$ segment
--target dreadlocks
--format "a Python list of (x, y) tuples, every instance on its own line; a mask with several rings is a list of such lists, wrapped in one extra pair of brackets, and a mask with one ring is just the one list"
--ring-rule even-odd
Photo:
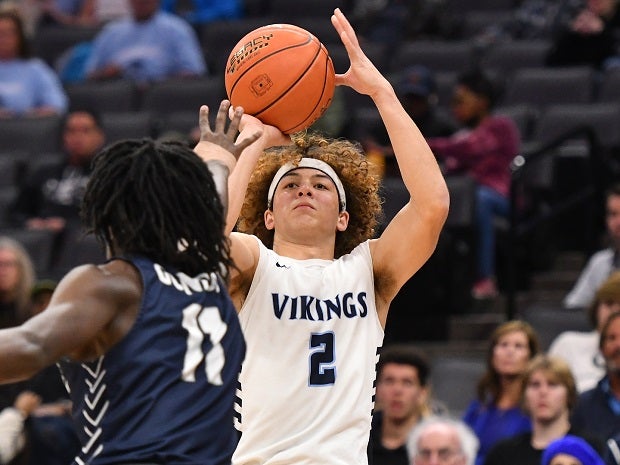
[(232, 264), (229, 254), (229, 244), (224, 232), (224, 211), (212, 177), (205, 163), (186, 146), (178, 142), (157, 142), (150, 139), (120, 141), (105, 148), (93, 159), (93, 171), (83, 200), (81, 213), (85, 224), (100, 242), (108, 246), (113, 254), (123, 253), (143, 255), (157, 262), (166, 263), (191, 276), (205, 272), (214, 272), (227, 277), (227, 270)]

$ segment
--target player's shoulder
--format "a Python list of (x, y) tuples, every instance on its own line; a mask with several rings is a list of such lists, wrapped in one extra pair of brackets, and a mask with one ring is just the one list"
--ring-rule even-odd
[(139, 295), (142, 291), (142, 281), (140, 273), (137, 268), (128, 261), (117, 259), (101, 264), (89, 264), (81, 265), (72, 269), (61, 281), (60, 285), (89, 292), (113, 293), (117, 295)]

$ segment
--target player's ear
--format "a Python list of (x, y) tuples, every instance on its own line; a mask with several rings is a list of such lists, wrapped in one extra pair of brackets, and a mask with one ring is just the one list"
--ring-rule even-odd
[(264, 222), (267, 230), (273, 230), (274, 228), (274, 223), (273, 214), (272, 210), (268, 209), (264, 212)]
[(349, 213), (346, 211), (344, 211), (339, 213), (339, 215), (337, 225), (337, 231), (341, 232), (346, 230), (348, 225), (349, 219)]

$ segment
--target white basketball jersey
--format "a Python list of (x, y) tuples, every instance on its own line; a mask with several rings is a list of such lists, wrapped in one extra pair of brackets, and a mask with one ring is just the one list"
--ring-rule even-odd
[(374, 386), (378, 348), (382, 345), (384, 333), (376, 312), (372, 264), (368, 241), (364, 242), (348, 254), (336, 260), (297, 260), (279, 256), (261, 243), (259, 263), (250, 289), (239, 315), (247, 346), (246, 356), (240, 375), (240, 422), (236, 425), (243, 435), (233, 457), (233, 465), (327, 464), (358, 465), (367, 463), (367, 447), (374, 401)]

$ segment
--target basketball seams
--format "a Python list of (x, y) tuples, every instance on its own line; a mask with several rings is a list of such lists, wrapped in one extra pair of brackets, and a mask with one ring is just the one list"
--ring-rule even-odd
[[(323, 51), (326, 55), (325, 66), (323, 76), (323, 83), (321, 93), (317, 100), (315, 105), (303, 121), (292, 127), (283, 131), (285, 133), (292, 133), (302, 129), (305, 126), (309, 119), (313, 117), (316, 113), (318, 107), (323, 101), (323, 97), (325, 93), (328, 86), (329, 66), (331, 59), (328, 54), (326, 48), (324, 51), (322, 46), (319, 52)], [(309, 123), (310, 125), (315, 121), (322, 115), (324, 111), (315, 116), (313, 120)], [(325, 109), (327, 108), (331, 102), (331, 97), (326, 103)]]
[(310, 32), (298, 26), (287, 24), (275, 24), (261, 27), (245, 35), (230, 53), (229, 60), (224, 76), (228, 96), (232, 103), (244, 107), (247, 113), (261, 119), (264, 123), (278, 127), (283, 133), (292, 133), (306, 128), (319, 118), (330, 105), (335, 87), (335, 73), (332, 61), (327, 50), (317, 37)]
[[(302, 73), (300, 73), (296, 80), (289, 86), (272, 102), (260, 110), (256, 112), (255, 116), (260, 119), (260, 115), (266, 111), (273, 106), (290, 92), (304, 77), (308, 71), (313, 67), (321, 53), (321, 45), (317, 42), (319, 47), (311, 62), (306, 67)], [(324, 85), (321, 95), (322, 96), (324, 92)], [(316, 108), (316, 106), (314, 106), (313, 113)], [(286, 134), (288, 130), (283, 130)], [(293, 128), (300, 125), (293, 126)], [(317, 102), (317, 103), (321, 100), (318, 100)]]
[[(238, 76), (231, 88), (228, 94), (232, 97), (234, 95), (234, 91), (237, 85), (243, 78), (247, 73), (252, 71), (252, 69), (260, 63), (279, 53), (293, 49), (301, 47), (306, 46), (311, 42), (316, 42), (313, 36), (309, 34), (306, 42), (298, 44), (287, 46), (283, 48), (278, 49), (254, 62), (251, 66), (246, 69), (240, 74)], [(312, 62), (316, 59), (316, 54)], [(259, 111), (265, 111), (263, 109)], [(309, 69), (309, 67), (305, 70)], [(320, 50), (320, 43), (319, 48)]]

